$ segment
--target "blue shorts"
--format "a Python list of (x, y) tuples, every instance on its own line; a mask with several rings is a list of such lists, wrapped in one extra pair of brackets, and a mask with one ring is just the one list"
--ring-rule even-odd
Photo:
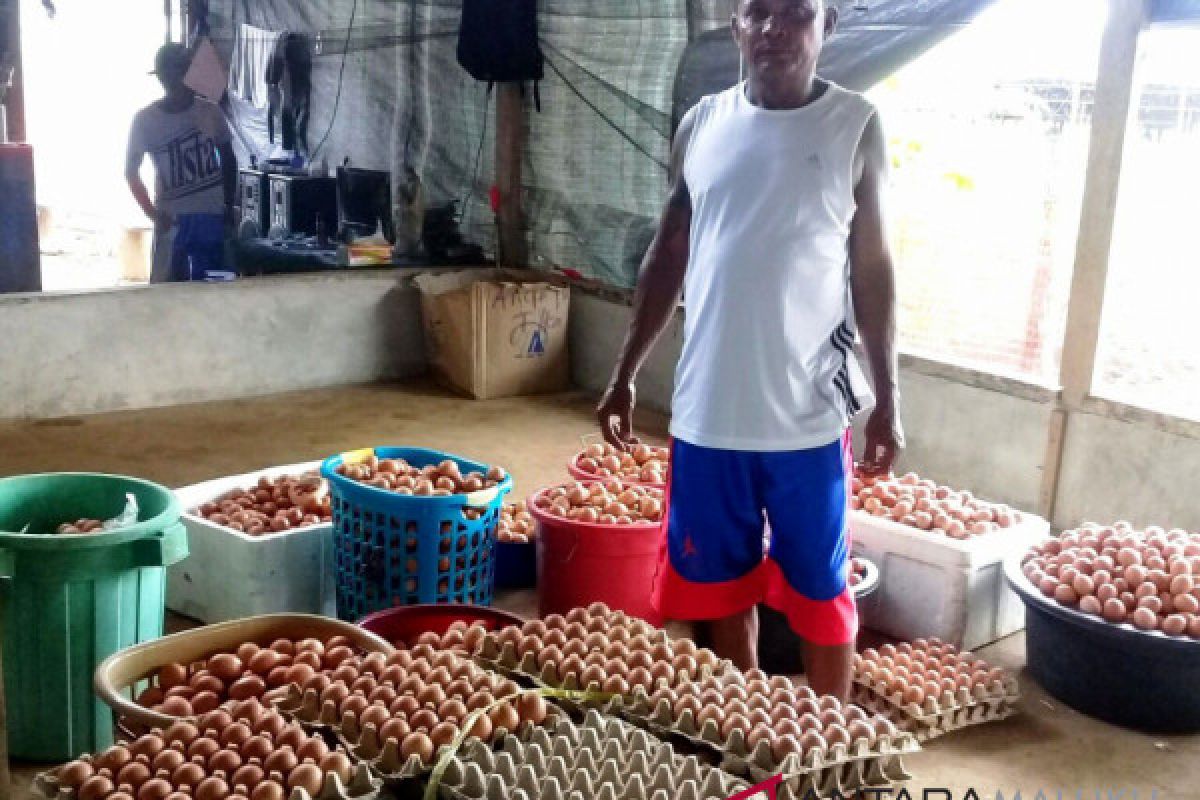
[(803, 638), (819, 646), (852, 643), (859, 628), (855, 603), (847, 583), (850, 554), (847, 515), (852, 458), (848, 434), (827, 446), (795, 451), (749, 452), (705, 448), (677, 440), (672, 443), (663, 547), (654, 593), (655, 608), (667, 619), (715, 619), (739, 613), (762, 601), (786, 615), (792, 628)]

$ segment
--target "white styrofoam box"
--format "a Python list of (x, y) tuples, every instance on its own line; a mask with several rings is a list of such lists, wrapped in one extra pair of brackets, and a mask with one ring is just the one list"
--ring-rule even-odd
[(960, 541), (925, 531), (856, 510), (849, 515), (853, 554), (873, 561), (881, 571), (880, 586), (859, 604), (864, 627), (905, 640), (934, 636), (967, 650), (979, 647), (1024, 628), (1024, 605), (1004, 581), (1003, 562), (1011, 553), (1026, 550), (1049, 535), (1049, 522), (1034, 515), (1022, 513), (1021, 521), (1014, 526)]
[(188, 534), (189, 556), (167, 570), (166, 607), (207, 624), (267, 613), (294, 612), (336, 616), (336, 582), (331, 523), (324, 523), (281, 532), (253, 536), (213, 523), (194, 513), (195, 508), (233, 489), (254, 487), (260, 477), (277, 478), (320, 468), (320, 461), (264, 469), (255, 472), (212, 480), (175, 490)]

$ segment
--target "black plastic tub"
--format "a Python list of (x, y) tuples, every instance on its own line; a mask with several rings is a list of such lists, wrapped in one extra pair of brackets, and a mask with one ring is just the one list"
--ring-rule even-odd
[[(801, 656), (802, 640), (791, 630), (785, 615), (764, 605), (759, 605), (759, 626), (758, 651), (760, 668), (770, 675), (798, 675), (804, 672)], [(861, 558), (866, 564), (866, 575), (854, 590), (855, 600), (860, 601), (873, 592), (879, 585), (879, 569), (874, 563)]]
[(1188, 733), (1200, 731), (1200, 641), (1166, 635), (1158, 631), (1141, 631), (1127, 624), (1114, 625), (1046, 598), (1020, 571), (1024, 554), (1005, 561), (1005, 577), (1026, 606), (1026, 648), (1029, 673), (1048, 693), (1074, 709), (1107, 722), (1144, 731), (1164, 733)]

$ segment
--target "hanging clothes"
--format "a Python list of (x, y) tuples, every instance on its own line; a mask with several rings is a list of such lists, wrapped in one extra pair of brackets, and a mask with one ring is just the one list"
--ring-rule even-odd
[(243, 23), (235, 39), (229, 72), (229, 91), (256, 108), (265, 109), (270, 107), (269, 77), (273, 63), (282, 59), (282, 46), (288, 32), (267, 30)]

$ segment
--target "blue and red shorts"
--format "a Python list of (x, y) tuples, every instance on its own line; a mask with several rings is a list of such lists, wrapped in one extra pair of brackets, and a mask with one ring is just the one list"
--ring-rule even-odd
[(794, 632), (817, 646), (853, 643), (858, 629), (857, 610), (847, 581), (850, 553), (847, 519), (849, 480), (852, 465), (848, 435), (828, 445), (804, 450), (776, 452), (745, 452), (701, 447), (676, 440), (672, 444), (664, 525), (666, 529), (654, 591), (654, 605), (662, 616), (669, 619), (710, 620), (742, 612), (761, 602), (785, 614)]

